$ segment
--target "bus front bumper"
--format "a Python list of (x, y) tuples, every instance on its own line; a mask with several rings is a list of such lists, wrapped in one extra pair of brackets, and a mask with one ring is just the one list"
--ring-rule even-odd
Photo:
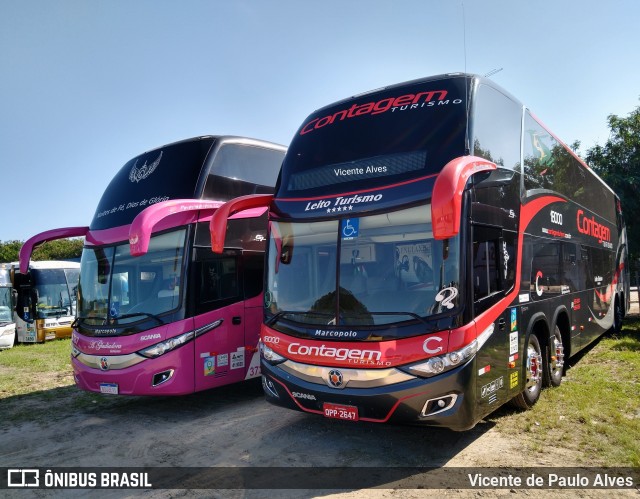
[(183, 366), (190, 366), (192, 362), (193, 351), (185, 348), (176, 350), (156, 359), (139, 359), (138, 363), (122, 368), (113, 368), (119, 356), (84, 355), (83, 362), (72, 356), (71, 361), (76, 385), (83, 390), (107, 394), (128, 395), (161, 395), (166, 396), (190, 394), (194, 392), (193, 370)]
[(355, 421), (403, 423), (445, 427), (457, 431), (467, 430), (475, 426), (475, 379), (472, 374), (475, 368), (475, 357), (466, 364), (445, 373), (428, 378), (416, 377), (392, 384), (362, 388), (351, 388), (347, 385), (344, 389), (335, 388), (326, 383), (310, 382), (292, 374), (278, 365), (272, 365), (263, 359), (261, 365), (265, 395), (268, 402), (291, 409), (320, 415), (331, 418)]

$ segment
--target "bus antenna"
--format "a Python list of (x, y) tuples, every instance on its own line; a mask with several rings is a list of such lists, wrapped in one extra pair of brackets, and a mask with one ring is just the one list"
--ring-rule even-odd
[(483, 76), (487, 78), (492, 76), (503, 70), (503, 68), (497, 68), (495, 69), (494, 69), (485, 74), (485, 75)]

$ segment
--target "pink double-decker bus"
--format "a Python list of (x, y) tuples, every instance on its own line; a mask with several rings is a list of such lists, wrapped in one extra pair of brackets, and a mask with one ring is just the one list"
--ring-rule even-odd
[[(75, 227), (52, 230), (34, 236), (25, 243), (20, 254), (21, 272), (26, 273), (31, 252), (39, 243), (60, 238), (85, 236), (77, 301), (77, 316), (73, 324), (72, 363), (76, 385), (85, 390), (113, 394), (140, 395), (177, 395), (195, 392), (260, 376), (260, 367), (257, 349), (262, 317), (263, 260), (266, 240), (267, 216), (265, 209), (246, 210), (230, 221), (224, 250), (220, 255), (211, 252), (209, 222), (215, 210), (226, 201), (241, 195), (272, 193), (286, 147), (258, 140), (228, 136), (203, 136), (166, 145), (135, 157), (123, 166), (105, 190), (89, 227)], [(28, 310), (29, 295), (18, 296), (18, 311)]]

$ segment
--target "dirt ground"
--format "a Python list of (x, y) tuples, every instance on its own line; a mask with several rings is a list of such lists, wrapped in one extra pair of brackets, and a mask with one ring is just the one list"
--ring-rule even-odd
[[(440, 429), (344, 422), (296, 412), (266, 404), (258, 380), (180, 398), (141, 398), (91, 399), (75, 388), (70, 375), (60, 386), (44, 393), (24, 395), (1, 400), (0, 414), (14, 413), (18, 404), (24, 415), (17, 420), (0, 420), (0, 467), (280, 467), (380, 467), (491, 467), (497, 470), (510, 467), (584, 466), (588, 458), (558, 447), (543, 453), (529, 454), (520, 439), (500, 434), (495, 428), (495, 418), (501, 417), (499, 412), (469, 431), (461, 433)], [(435, 493), (447, 497), (497, 497), (518, 495), (533, 497), (612, 497), (611, 492), (591, 489), (558, 491), (527, 489), (442, 490), (397, 488), (396, 484), (381, 481), (376, 489), (356, 490), (233, 490), (165, 490), (127, 491), (107, 490), (91, 492), (100, 497), (329, 497), (333, 499), (388, 498), (415, 498), (431, 496)], [(32, 490), (29, 495), (69, 497), (86, 495), (86, 491), (54, 491)], [(640, 497), (639, 491), (618, 491), (616, 497)], [(22, 491), (11, 490), (10, 497), (23, 497)]]

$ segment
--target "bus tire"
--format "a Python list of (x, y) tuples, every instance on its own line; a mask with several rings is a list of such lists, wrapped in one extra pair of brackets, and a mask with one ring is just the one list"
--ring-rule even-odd
[(564, 369), (564, 359), (565, 361), (564, 348), (561, 332), (557, 324), (555, 327), (554, 334), (546, 351), (546, 355), (543, 356), (543, 385), (546, 387), (557, 387), (561, 385)]
[(613, 333), (618, 334), (621, 332), (624, 315), (624, 311), (619, 298), (616, 296), (614, 304), (614, 316)]
[(539, 399), (542, 387), (542, 373), (543, 369), (542, 362), (542, 353), (540, 343), (535, 334), (531, 334), (526, 345), (525, 358), (525, 385), (523, 391), (512, 399), (515, 406), (525, 410), (531, 408)]

